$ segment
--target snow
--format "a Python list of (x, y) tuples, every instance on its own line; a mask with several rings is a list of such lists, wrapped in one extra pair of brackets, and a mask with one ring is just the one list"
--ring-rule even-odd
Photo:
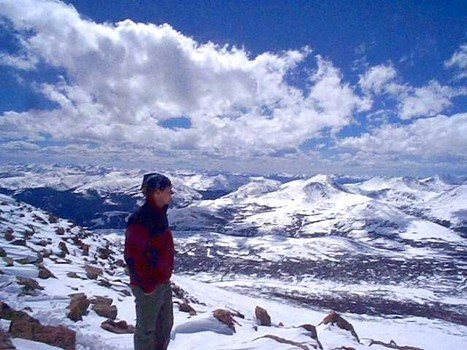
[[(170, 210), (171, 221), (191, 229), (174, 231), (179, 258), (191, 257), (206, 269), (199, 272), (194, 264), (174, 275), (173, 281), (188, 294), (197, 313), (194, 317), (179, 311), (175, 304), (175, 322), (169, 350), (206, 349), (292, 349), (293, 345), (280, 343), (263, 336), (272, 335), (313, 347), (316, 343), (300, 325), (309, 324), (317, 326), (318, 337), (325, 350), (346, 346), (358, 349), (385, 349), (377, 345), (368, 346), (371, 339), (427, 349), (446, 349), (459, 350), (467, 348), (467, 326), (461, 322), (450, 322), (437, 317), (396, 314), (339, 312), (354, 327), (362, 342), (357, 343), (349, 333), (330, 325), (319, 324), (331, 309), (312, 302), (326, 299), (341, 300), (341, 306), (355, 302), (364, 303), (373, 299), (423, 307), (450, 307), (462, 313), (467, 305), (465, 271), (466, 241), (457, 232), (403, 210), (401, 203), (417, 203), (437, 218), (462, 218), (451, 214), (465, 210), (465, 185), (448, 185), (438, 179), (374, 178), (362, 183), (339, 185), (334, 177), (322, 175), (283, 183), (263, 177), (213, 175), (174, 171), (177, 190), (190, 203), (186, 208)], [(16, 309), (31, 308), (30, 314), (43, 324), (64, 325), (77, 331), (77, 350), (133, 349), (132, 334), (116, 335), (99, 327), (104, 319), (90, 309), (81, 322), (72, 322), (66, 316), (70, 293), (85, 292), (89, 299), (96, 295), (111, 297), (118, 310), (117, 320), (135, 324), (134, 298), (129, 294), (128, 278), (123, 269), (115, 265), (114, 259), (122, 257), (122, 230), (87, 231), (66, 220), (50, 221), (48, 213), (0, 194), (0, 245), (14, 262), (12, 267), (0, 257), (0, 279), (1, 299)], [(0, 186), (15, 186), (19, 189), (47, 185), (106, 193), (120, 190), (137, 196), (141, 171), (125, 172), (117, 170), (101, 173), (95, 169), (93, 174), (82, 175), (82, 169), (51, 167), (51, 178), (40, 182), (34, 168), (22, 169), (23, 175), (0, 178)], [(338, 269), (356, 263), (367, 263), (359, 270), (348, 270), (349, 278), (320, 278), (313, 269), (288, 273), (282, 269), (289, 263), (317, 268), (329, 264)], [(379, 260), (407, 267), (411, 272), (408, 281), (390, 274), (367, 280), (353, 277), (353, 273), (370, 274)], [(245, 315), (244, 319), (236, 317), (236, 333), (213, 318), (212, 311), (218, 308), (235, 310)], [(15, 276), (35, 278), (44, 289), (33, 295), (23, 294)], [(208, 201), (197, 200), (196, 191), (228, 188), (234, 191), (223, 197)], [(41, 261), (57, 278), (39, 279), (35, 259), (44, 249), (53, 254)], [(272, 319), (273, 327), (260, 327), (253, 313), (256, 305), (266, 308)], [(12, 339), (17, 349), (56, 349), (45, 344), (19, 339)], [(12, 229), (16, 238), (22, 239), (26, 232), (34, 232), (26, 240), (27, 246), (13, 245), (3, 234), (7, 228)], [(87, 279), (84, 264), (101, 267), (104, 273), (96, 280)], [(71, 241), (84, 233), (82, 241), (90, 245), (90, 257), (82, 257), (82, 251)], [(240, 273), (234, 268), (262, 265), (279, 267), (275, 270), (257, 270)], [(104, 260), (97, 255), (100, 247), (109, 247), (115, 256)], [(419, 261), (428, 264), (431, 274), (408, 268)], [(59, 259), (58, 242), (65, 242), (71, 254)], [(243, 230), (256, 229), (252, 236), (242, 236)], [(222, 264), (231, 264), (232, 271), (221, 270)], [(8, 329), (9, 323), (0, 319), (2, 329)], [(412, 193), (412, 200), (403, 199), (404, 193)], [(98, 284), (102, 280), (110, 282), (109, 288)], [(371, 195), (385, 189), (384, 196)], [(76, 273), (79, 278), (68, 277), (70, 272)], [(64, 235), (55, 233), (61, 227)], [(457, 264), (455, 272), (449, 263)]]
[(17, 350), (32, 350), (30, 349), (39, 350), (61, 350), (61, 348), (49, 345), (44, 343), (36, 342), (24, 339), (18, 338), (12, 338), (12, 342), (14, 346), (15, 346)]

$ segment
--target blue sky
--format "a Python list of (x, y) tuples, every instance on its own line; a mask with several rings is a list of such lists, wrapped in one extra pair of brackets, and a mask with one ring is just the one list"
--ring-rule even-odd
[(155, 1), (124, 0), (113, 1), (3, 0), (0, 5), (0, 162), (64, 163), (87, 163), (128, 167), (191, 168), (255, 172), (388, 174), (424, 176), (439, 173), (465, 174), (467, 169), (467, 47), (466, 28), (467, 8), (464, 1)]

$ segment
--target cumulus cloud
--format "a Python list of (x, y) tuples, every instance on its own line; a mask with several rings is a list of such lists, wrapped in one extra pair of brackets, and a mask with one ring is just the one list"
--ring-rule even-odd
[(343, 139), (339, 141), (339, 146), (343, 148), (352, 150), (363, 153), (366, 158), (372, 158), (379, 155), (415, 156), (427, 159), (432, 159), (438, 157), (456, 157), (460, 159), (467, 160), (467, 121), (467, 113), (463, 113), (454, 115), (450, 117), (442, 115), (430, 118), (418, 119), (408, 125), (394, 125), (386, 124), (370, 132), (358, 137), (351, 137)]
[[(151, 147), (154, 151), (166, 152), (173, 150), (197, 150), (200, 154), (233, 155), (269, 154), (283, 149), (298, 148), (305, 140), (318, 136), (324, 130), (338, 131), (353, 121), (354, 112), (369, 109), (371, 104), (368, 98), (359, 97), (350, 85), (345, 83), (338, 68), (320, 57), (315, 57), (319, 68), (309, 76), (311, 87), (308, 93), (287, 83), (285, 78), (312, 52), (307, 48), (287, 51), (277, 54), (266, 52), (253, 58), (243, 49), (219, 46), (213, 43), (201, 43), (178, 32), (168, 24), (160, 25), (137, 23), (128, 20), (114, 24), (101, 24), (82, 18), (73, 6), (54, 0), (8, 0), (0, 2), (0, 13), (7, 17), (21, 37), (22, 55), (4, 54), (0, 62), (21, 69), (31, 69), (41, 62), (64, 71), (66, 75), (56, 83), (41, 84), (36, 87), (42, 94), (59, 106), (55, 110), (27, 111), (22, 113), (8, 112), (0, 118), (1, 136), (12, 140), (19, 135), (33, 137), (47, 136), (56, 140), (83, 141)], [(166, 128), (162, 122), (181, 117), (190, 121), (190, 128)]]
[(419, 117), (429, 117), (434, 116), (442, 112), (452, 105), (452, 99), (457, 96), (466, 94), (465, 88), (455, 89), (448, 86), (444, 86), (435, 80), (430, 81), (426, 86), (418, 87), (414, 87), (408, 84), (404, 84), (398, 81), (398, 73), (392, 64), (374, 66), (368, 69), (366, 73), (360, 76), (359, 85), (366, 94), (379, 96), (385, 95), (391, 98), (397, 102), (397, 116), (401, 119), (406, 120)]
[(401, 95), (400, 106), (400, 115), (401, 119), (410, 119), (414, 117), (425, 116), (433, 116), (441, 112), (452, 105), (451, 99), (456, 95), (452, 88), (445, 86), (441, 86), (437, 81), (431, 81), (426, 87), (407, 89), (404, 94)]
[(452, 68), (456, 70), (456, 79), (461, 80), (467, 78), (467, 44), (464, 44), (460, 46), (460, 48), (453, 55), (450, 59), (445, 62), (445, 66), (448, 68)]
[(393, 82), (397, 75), (396, 70), (391, 63), (386, 65), (381, 65), (372, 67), (368, 69), (366, 73), (360, 77), (359, 83), (363, 90), (368, 93), (372, 92), (376, 94), (380, 94), (387, 90), (389, 83)]

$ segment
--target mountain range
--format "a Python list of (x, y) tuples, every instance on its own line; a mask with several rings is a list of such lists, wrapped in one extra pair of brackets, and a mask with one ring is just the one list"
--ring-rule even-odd
[[(210, 293), (209, 288), (232, 292), (236, 301), (245, 295), (256, 300), (284, 304), (302, 311), (325, 314), (332, 309), (356, 322), (369, 318), (384, 318), (392, 326), (408, 319), (419, 327), (432, 320), (453, 337), (446, 340), (455, 349), (463, 349), (467, 333), (467, 183), (461, 179), (438, 177), (425, 178), (324, 175), (305, 176), (277, 175), (266, 176), (188, 171), (161, 171), (172, 179), (175, 191), (174, 202), (168, 213), (177, 246), (176, 276), (187, 285), (200, 282), (193, 290)], [(100, 264), (115, 266), (121, 248), (125, 218), (143, 201), (139, 191), (142, 175), (150, 170), (125, 170), (112, 168), (73, 166), (2, 165), (0, 169), (0, 191), (9, 207), (1, 213), (3, 231), (20, 221), (23, 228), (40, 223), (54, 226), (48, 218), (58, 218), (71, 240), (82, 232), (87, 232), (100, 248), (113, 250), (116, 257), (104, 259)], [(125, 276), (121, 271), (106, 280), (119, 279), (116, 283), (123, 291)], [(439, 349), (437, 341), (433, 346), (407, 338), (402, 339), (427, 349)], [(8, 247), (8, 255), (13, 254), (11, 241), (2, 241), (0, 236), (0, 243)], [(41, 238), (58, 245), (57, 236)], [(235, 349), (262, 349), (249, 344)], [(50, 228), (37, 228), (36, 232), (50, 232)], [(51, 271), (56, 275), (61, 273), (69, 285), (65, 272)], [(127, 314), (126, 320), (131, 323), (133, 315)], [(20, 216), (16, 207), (25, 208)], [(24, 211), (36, 213), (36, 219)], [(85, 289), (87, 285), (76, 286), (72, 288)], [(13, 268), (14, 275), (23, 269)], [(80, 259), (75, 265), (86, 265)]]

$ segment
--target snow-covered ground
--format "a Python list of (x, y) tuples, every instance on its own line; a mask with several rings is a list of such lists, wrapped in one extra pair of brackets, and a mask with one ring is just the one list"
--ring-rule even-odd
[[(177, 248), (177, 268), (173, 280), (184, 292), (197, 312), (196, 317), (180, 311), (175, 303), (174, 337), (169, 349), (290, 349), (305, 346), (312, 349), (318, 344), (300, 324), (317, 325), (318, 338), (324, 348), (385, 349), (380, 344), (369, 347), (370, 339), (427, 349), (467, 349), (467, 241), (465, 236), (467, 205), (466, 183), (447, 182), (438, 177), (425, 179), (376, 177), (346, 181), (344, 177), (319, 175), (308, 178), (250, 176), (239, 174), (214, 174), (185, 171), (166, 172), (173, 180), (177, 204), (169, 212)], [(0, 299), (19, 311), (28, 306), (28, 313), (44, 324), (67, 326), (77, 332), (77, 349), (132, 349), (132, 336), (111, 333), (99, 327), (105, 319), (90, 308), (82, 321), (74, 322), (66, 317), (70, 293), (85, 292), (89, 299), (95, 296), (109, 296), (118, 310), (118, 319), (134, 324), (134, 304), (122, 264), (122, 222), (140, 198), (139, 187), (143, 171), (69, 166), (0, 166), (0, 191), (34, 203), (35, 207), (0, 194), (0, 245), (6, 257), (0, 259)], [(331, 310), (336, 310), (353, 325), (360, 339), (358, 344), (348, 332), (329, 325), (318, 325)], [(211, 315), (217, 308), (237, 310), (245, 315), (244, 319), (236, 317), (235, 334)], [(30, 295), (23, 295), (16, 276), (36, 279), (43, 288)], [(272, 317), (272, 327), (258, 326), (254, 311), (257, 305), (264, 307)], [(58, 218), (37, 206), (50, 210), (61, 210), (74, 221), (101, 228), (95, 231), (86, 230), (66, 220)], [(13, 339), (17, 349), (54, 349), (49, 346), (22, 339)], [(85, 265), (99, 267), (103, 271), (96, 280), (87, 277)], [(57, 278), (38, 279), (40, 267), (48, 268)], [(292, 341), (297, 345), (279, 343), (268, 334)], [(89, 245), (89, 255), (83, 255), (83, 245)], [(0, 324), (3, 329), (8, 329), (9, 323), (3, 319)]]
[[(175, 323), (170, 350), (208, 349), (230, 350), (251, 349), (289, 349), (298, 347), (290, 344), (279, 343), (276, 339), (285, 339), (311, 349), (318, 345), (306, 329), (297, 327), (304, 324), (315, 325), (319, 340), (325, 350), (346, 346), (356, 349), (385, 349), (380, 345), (369, 346), (371, 339), (387, 343), (393, 340), (399, 345), (414, 346), (424, 349), (464, 349), (467, 345), (467, 326), (458, 323), (423, 317), (396, 315), (371, 315), (347, 312), (340, 314), (352, 324), (360, 339), (358, 343), (349, 332), (332, 325), (319, 324), (331, 309), (304, 303), (300, 306), (291, 300), (314, 291), (321, 296), (350, 294), (364, 297), (380, 293), (390, 297), (424, 303), (443, 302), (461, 306), (466, 304), (465, 293), (450, 298), (421, 288), (394, 285), (389, 291), (386, 286), (365, 283), (353, 284), (325, 281), (312, 277), (283, 281), (272, 276), (264, 277), (227, 275), (223, 281), (215, 271), (211, 274), (188, 275), (176, 274), (172, 281), (182, 289), (198, 315), (192, 316), (175, 308)], [(81, 321), (75, 322), (66, 317), (70, 293), (83, 292), (91, 299), (95, 296), (109, 296), (118, 310), (117, 320), (124, 320), (134, 325), (135, 315), (133, 297), (129, 295), (128, 278), (116, 261), (121, 258), (121, 236), (103, 231), (96, 233), (84, 230), (68, 221), (56, 218), (41, 210), (0, 194), (0, 245), (13, 262), (0, 258), (0, 277), (1, 299), (16, 310), (29, 309), (29, 314), (45, 325), (63, 325), (77, 331), (77, 349), (132, 349), (132, 334), (119, 335), (103, 330), (100, 326), (104, 319), (90, 308)], [(205, 245), (213, 256), (224, 247), (226, 253), (237, 258), (243, 254), (239, 250), (243, 237), (229, 236), (213, 233), (204, 237), (178, 232), (174, 235), (183, 248), (187, 248), (190, 240), (208, 239)], [(293, 238), (285, 238), (289, 243), (282, 242), (281, 249), (301, 254), (309, 254), (322, 246), (317, 256), (335, 258), (327, 249), (324, 240), (312, 247), (292, 242)], [(236, 317), (235, 333), (212, 316), (212, 311), (219, 308), (233, 310), (243, 314), (244, 318)], [(17, 276), (36, 279), (43, 288), (30, 295), (22, 293), (23, 289), (16, 280)], [(12, 341), (19, 350), (33, 349), (48, 350), (57, 348), (17, 338)], [(256, 305), (267, 310), (272, 320), (272, 327), (258, 325), (254, 312)], [(85, 264), (102, 268), (102, 273), (96, 280), (86, 277)], [(56, 278), (38, 279), (39, 265), (48, 268)], [(276, 258), (282, 254), (269, 245), (270, 251), (263, 249), (264, 257)], [(260, 245), (269, 247), (266, 235), (264, 242), (259, 236), (248, 243), (253, 247)], [(288, 290), (290, 298), (268, 297), (273, 290), (284, 292)], [(75, 237), (90, 246), (88, 256), (84, 255)], [(59, 242), (66, 243), (68, 253), (63, 255)], [(8, 330), (8, 321), (1, 320), (1, 327)], [(10, 240), (5, 237), (7, 230), (15, 237)], [(101, 255), (101, 248), (108, 248), (107, 255)], [(255, 259), (245, 251), (245, 259)], [(24, 246), (16, 241), (26, 238)], [(183, 301), (178, 296), (174, 300)]]

